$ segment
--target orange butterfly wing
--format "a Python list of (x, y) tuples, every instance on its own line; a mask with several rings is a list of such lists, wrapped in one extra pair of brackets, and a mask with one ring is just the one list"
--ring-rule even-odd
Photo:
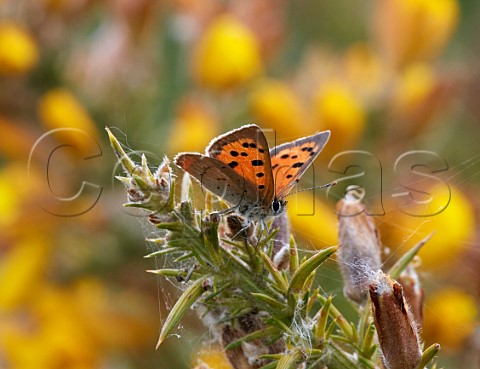
[(275, 185), (275, 196), (280, 199), (285, 197), (299, 180), (303, 174), (313, 162), (325, 146), (330, 136), (330, 131), (325, 131), (274, 147), (270, 150), (271, 162)]
[(263, 132), (258, 126), (252, 124), (244, 126), (240, 128), (226, 133), (214, 139), (206, 149), (207, 155), (224, 163), (242, 177), (250, 184), (255, 187), (255, 192), (247, 195), (256, 197), (248, 199), (252, 201), (262, 201), (269, 206), (274, 196), (274, 184), (271, 166), (271, 160), (267, 141)]
[(241, 204), (249, 193), (255, 192), (255, 189), (239, 175), (226, 165), (219, 160), (197, 153), (180, 153), (174, 159), (175, 164), (179, 166), (184, 170), (189, 173), (200, 182), (201, 186), (205, 188), (223, 199), (232, 205), (237, 206)]

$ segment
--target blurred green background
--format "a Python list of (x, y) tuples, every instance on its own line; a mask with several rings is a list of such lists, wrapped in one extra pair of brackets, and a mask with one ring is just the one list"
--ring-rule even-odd
[[(473, 0), (372, 0), (368, 1), (202, 0), (153, 1), (143, 0), (0, 0), (0, 368), (191, 368), (208, 332), (192, 313), (184, 323), (179, 338), (172, 337), (156, 352), (154, 348), (161, 323), (179, 290), (144, 271), (156, 265), (142, 256), (150, 252), (144, 238), (149, 233), (146, 222), (121, 207), (126, 198), (122, 186), (112, 179), (118, 172), (103, 127), (109, 126), (129, 150), (147, 152), (151, 165), (180, 151), (202, 151), (213, 137), (246, 123), (256, 123), (265, 128), (272, 145), (330, 128), (332, 138), (316, 164), (317, 180), (324, 183), (343, 176), (328, 170), (330, 160), (345, 150), (367, 150), (382, 163), (381, 178), (378, 164), (365, 162), (368, 172), (360, 181), (366, 187), (368, 207), (383, 214), (374, 218), (390, 254), (385, 256), (386, 265), (434, 229), (436, 234), (422, 252), (418, 268), (426, 294), (423, 336), (426, 343), (440, 342), (442, 349), (438, 363), (445, 368), (476, 368), (480, 363), (480, 334), (478, 328), (479, 272), (480, 100), (480, 4)], [(343, 182), (327, 198), (324, 193), (301, 193), (289, 202), (293, 231), (301, 247), (314, 249), (337, 243), (334, 205), (348, 181)], [(396, 172), (393, 165), (399, 156), (411, 150), (429, 150), (448, 163), (448, 170), (434, 174), (435, 178)], [(325, 291), (341, 294), (340, 276), (334, 265), (320, 272), (318, 279)], [(420, 172), (430, 174), (436, 163), (419, 156)], [(406, 185), (417, 190), (414, 200), (391, 195), (406, 191)], [(441, 213), (431, 217), (405, 215), (405, 210), (426, 214)], [(83, 180), (93, 184), (76, 196)], [(311, 210), (315, 202), (314, 216), (297, 216)], [(306, 188), (313, 178), (302, 179)]]

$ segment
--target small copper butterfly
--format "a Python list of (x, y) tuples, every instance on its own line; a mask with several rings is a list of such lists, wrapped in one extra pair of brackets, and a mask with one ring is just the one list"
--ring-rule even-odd
[(330, 136), (330, 131), (325, 131), (287, 143), (269, 149), (265, 135), (257, 125), (250, 124), (228, 132), (213, 139), (206, 149), (206, 154), (194, 153), (180, 153), (173, 159), (176, 164), (199, 181), (202, 186), (223, 199), (232, 206), (227, 212), (236, 211), (249, 220), (263, 220), (267, 217), (281, 214), (285, 209), (287, 202), (285, 198), (307, 169), (323, 149)]

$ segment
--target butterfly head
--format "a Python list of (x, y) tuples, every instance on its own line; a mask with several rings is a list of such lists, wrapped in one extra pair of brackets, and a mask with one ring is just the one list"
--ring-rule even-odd
[(275, 198), (272, 202), (271, 207), (272, 214), (275, 216), (280, 214), (284, 212), (285, 208), (286, 208), (287, 202), (286, 200), (280, 199)]

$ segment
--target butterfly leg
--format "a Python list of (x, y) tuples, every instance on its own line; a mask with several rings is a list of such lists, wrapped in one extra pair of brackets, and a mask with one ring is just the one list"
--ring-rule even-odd
[(224, 215), (227, 215), (236, 211), (238, 207), (239, 206), (235, 206), (219, 211), (215, 211), (210, 213), (211, 218), (212, 217), (219, 218)]
[(261, 217), (259, 221), (260, 225), (260, 235), (259, 233), (258, 238), (256, 241), (255, 247), (258, 248), (258, 246), (265, 230), (267, 230), (267, 235), (268, 233), (268, 228), (265, 221), (265, 218)]

